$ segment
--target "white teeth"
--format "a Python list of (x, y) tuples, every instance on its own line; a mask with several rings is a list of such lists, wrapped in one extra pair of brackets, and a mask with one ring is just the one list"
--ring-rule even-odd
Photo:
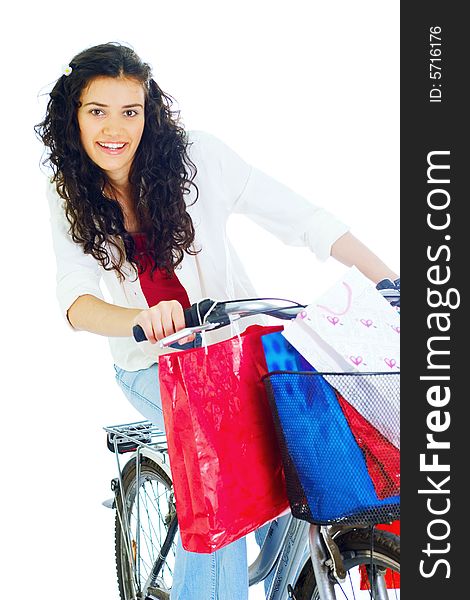
[(105, 143), (97, 142), (101, 145), (99, 146), (105, 147), (111, 149), (119, 149), (123, 148), (125, 144), (124, 143), (120, 144), (116, 143)]

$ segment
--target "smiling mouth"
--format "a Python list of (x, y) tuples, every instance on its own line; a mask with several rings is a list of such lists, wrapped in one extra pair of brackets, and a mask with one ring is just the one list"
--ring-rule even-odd
[(100, 149), (108, 154), (118, 154), (122, 152), (126, 148), (128, 144), (127, 142), (97, 142), (97, 144)]

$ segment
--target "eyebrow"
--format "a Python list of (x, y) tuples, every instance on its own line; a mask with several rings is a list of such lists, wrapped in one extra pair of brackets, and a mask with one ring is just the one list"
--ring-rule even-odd
[[(84, 103), (83, 107), (90, 105), (93, 105), (101, 107), (107, 108), (110, 106), (108, 105), (97, 102), (89, 102), (85, 104)], [(126, 109), (130, 108), (139, 107), (144, 108), (142, 104), (136, 103), (135, 104), (123, 105), (122, 108)]]

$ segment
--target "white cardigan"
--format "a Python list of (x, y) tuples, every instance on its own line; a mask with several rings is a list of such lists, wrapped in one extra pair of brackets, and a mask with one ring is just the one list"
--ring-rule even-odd
[[(314, 205), (288, 188), (242, 160), (236, 153), (215, 137), (204, 132), (192, 131), (187, 134), (191, 143), (188, 152), (198, 171), (194, 181), (199, 188), (199, 198), (188, 210), (195, 227), (196, 235), (194, 245), (202, 250), (195, 256), (186, 254), (177, 272), (178, 278), (186, 290), (191, 303), (207, 297), (218, 300), (258, 296), (227, 237), (226, 223), (230, 213), (243, 213), (287, 244), (294, 246), (309, 246), (320, 260), (326, 260), (330, 254), (331, 245), (348, 230), (347, 226), (323, 209)], [(53, 243), (57, 264), (57, 296), (61, 310), (68, 324), (67, 311), (79, 295), (90, 294), (104, 300), (100, 285), (102, 279), (114, 304), (124, 307), (149, 308), (132, 265), (128, 261), (124, 265), (125, 279), (121, 284), (115, 271), (107, 271), (90, 255), (85, 254), (80, 245), (74, 243), (69, 234), (69, 224), (65, 217), (62, 200), (56, 192), (55, 185), (48, 181), (47, 194), (50, 208)], [(158, 361), (158, 356), (171, 350), (162, 350), (147, 342), (136, 343), (132, 337), (110, 337), (109, 342), (114, 363), (123, 369), (132, 371), (146, 368)], [(208, 343), (230, 337), (229, 327), (208, 335)], [(186, 196), (188, 205), (194, 200), (195, 192), (191, 187), (191, 193)]]

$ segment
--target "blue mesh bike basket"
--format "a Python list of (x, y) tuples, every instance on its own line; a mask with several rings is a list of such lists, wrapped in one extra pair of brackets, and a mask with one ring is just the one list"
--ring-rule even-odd
[[(288, 495), (294, 517), (314, 523), (328, 525), (332, 524), (355, 525), (386, 523), (399, 518), (399, 494), (379, 499), (367, 467), (366, 458), (351, 430), (340, 404), (335, 389), (335, 378), (362, 377), (372, 378), (374, 390), (380, 389), (380, 393), (372, 395), (365, 400), (378, 404), (374, 407), (385, 420), (389, 405), (380, 401), (388, 394), (397, 393), (397, 373), (373, 374), (352, 373), (330, 374), (318, 374), (279, 332), (262, 337), (268, 369), (274, 366), (279, 370), (270, 372), (263, 378), (272, 410), (283, 461)], [(322, 375), (328, 376), (327, 382)], [(287, 366), (290, 370), (281, 370)]]

